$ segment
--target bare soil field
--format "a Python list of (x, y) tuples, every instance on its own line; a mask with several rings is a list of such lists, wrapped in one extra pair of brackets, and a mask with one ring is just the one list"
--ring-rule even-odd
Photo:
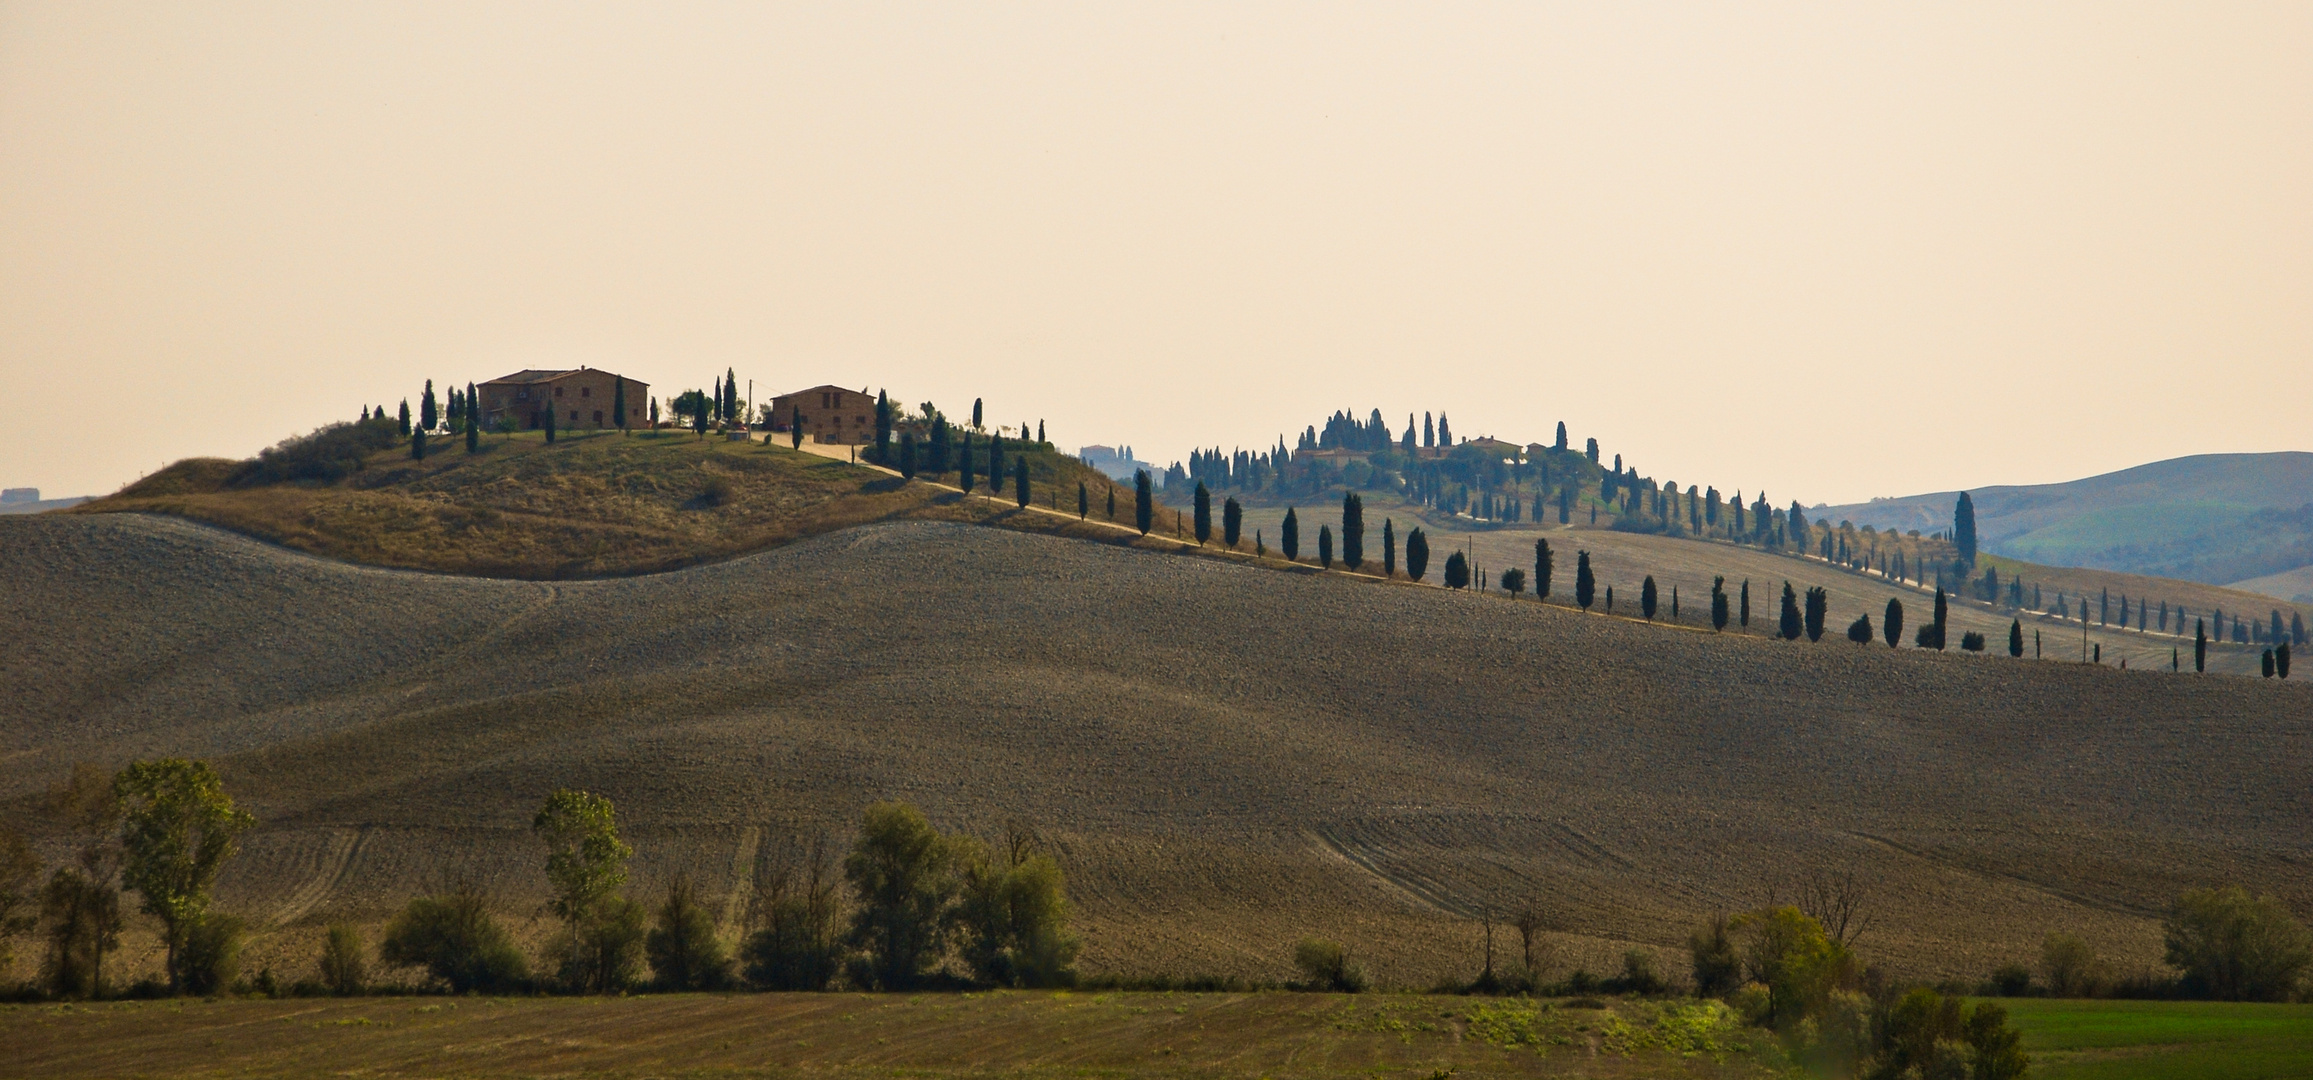
[[(1617, 614), (1637, 616), (1641, 582), (1652, 574), (1662, 595), (1658, 621), (1708, 628), (1712, 579), (1723, 575), (1731, 595), (1748, 579), (1752, 589), (1752, 633), (1773, 635), (1783, 581), (1800, 590), (1819, 585), (1830, 593), (1825, 643), (1846, 644), (1843, 633), (1858, 614), (1868, 614), (1878, 632), (1889, 599), (1901, 599), (1907, 620), (1902, 648), (1912, 648), (1911, 634), (1932, 615), (1932, 590), (1824, 562), (1716, 541), (1621, 532), (1580, 526), (1534, 525), (1475, 528), (1434, 517), (1415, 517), (1415, 507), (1375, 499), (1366, 503), (1368, 571), (1378, 573), (1380, 522), (1394, 516), (1400, 535), (1418, 523), (1432, 541), (1432, 562), (1426, 581), (1438, 583), (1446, 553), (1465, 549), (1492, 581), (1501, 569), (1520, 567), (1532, 573), (1534, 540), (1548, 538), (1555, 554), (1555, 584), (1550, 602), (1572, 605), (1575, 558), (1581, 550), (1592, 555), (1602, 610), (1607, 587), (1615, 589)], [(2040, 658), (2074, 660), (2100, 655), (2106, 666), (2167, 672), (2175, 649), (2184, 671), (2192, 669), (2192, 627), (2166, 633), (2094, 624), (2082, 629), (2077, 600), (2110, 589), (2115, 605), (2122, 596), (2168, 602), (2204, 616), (2215, 609), (2261, 619), (2277, 608), (2285, 621), (2298, 609), (2265, 596), (2196, 583), (2095, 570), (2049, 567), (1986, 556), (1982, 563), (1999, 568), (2004, 582), (2017, 573), (2043, 586), (2044, 601), (2053, 607), (2059, 589), (2073, 600), (2070, 620), (1954, 596), (1950, 602), (1948, 652), (1956, 653), (1966, 630), (1985, 634), (1988, 652), (2005, 656), (2011, 619), (2022, 619), (2027, 657), (2033, 657), (2034, 632), (2040, 635)], [(2209, 672), (2256, 676), (2263, 647), (2214, 642), (2212, 629)], [(1338, 502), (1297, 509), (1304, 532), (1302, 560), (1314, 561), (1314, 532), (1321, 523), (1339, 527)], [(1257, 526), (1274, 552), (1285, 509), (1280, 506), (1245, 509), (1246, 548)], [(1679, 593), (1680, 613), (1669, 613), (1673, 588)]]
[(1735, 1078), (1788, 1074), (1773, 1040), (1729, 1024), (1720, 1005), (1688, 1002), (1510, 1002), (1394, 995), (1067, 993), (1006, 993), (952, 995), (688, 995), (614, 999), (397, 998), (220, 1002), (185, 1001), (0, 1007), (0, 1045), (12, 1051), (7, 1075), (20, 1077), (313, 1076), (358, 1066), (362, 1075), (383, 1077), (592, 1075), (633, 1076), (1066, 1076), (1344, 1078), (1469, 1074), (1490, 1076)]
[(484, 884), (531, 934), (545, 889), (528, 817), (550, 789), (581, 785), (618, 801), (646, 897), (679, 869), (719, 899), (734, 933), (753, 865), (797, 832), (844, 832), (869, 800), (907, 798), (946, 828), (993, 833), (1015, 819), (1040, 829), (1070, 872), (1091, 972), (1286, 976), (1290, 942), (1313, 933), (1343, 939), (1385, 984), (1417, 986), (1479, 966), (1482, 914), (1540, 907), (1555, 965), (1611, 968), (1627, 946), (1675, 952), (1699, 918), (1748, 906), (1807, 869), (1855, 870), (1871, 884), (1876, 919), (1860, 945), (1867, 958), (1919, 977), (1970, 976), (2032, 953), (2048, 930), (2079, 931), (2125, 965), (2157, 958), (2157, 917), (2179, 889), (2229, 880), (2313, 904), (2313, 690), (2303, 685), (1706, 633), (1337, 574), (1279, 573), (1219, 560), (942, 522), (875, 524), (666, 574), (592, 581), (508, 581), (349, 566), (167, 517), (51, 514), (2, 521), (0, 792), (18, 818), (72, 764), (181, 753), (212, 759), (261, 823), (221, 882), (221, 902), (263, 930), (247, 964), (302, 978), (328, 921), (378, 922), (414, 892), (460, 878)]

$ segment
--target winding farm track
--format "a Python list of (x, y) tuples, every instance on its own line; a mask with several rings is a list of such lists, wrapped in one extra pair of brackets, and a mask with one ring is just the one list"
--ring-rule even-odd
[(211, 758), (263, 822), (223, 881), (223, 903), (271, 929), (252, 958), (302, 972), (327, 921), (376, 921), (414, 891), (461, 879), (488, 886), (527, 933), (543, 889), (528, 814), (554, 786), (582, 786), (614, 797), (637, 853), (634, 882), (644, 895), (686, 871), (735, 924), (762, 852), (799, 834), (841, 833), (868, 800), (903, 797), (949, 828), (997, 834), (1014, 818), (1037, 827), (1069, 869), (1094, 969), (1281, 975), (1291, 941), (1314, 932), (1344, 939), (1387, 981), (1417, 983), (1474, 966), (1479, 932), (1469, 913), (1541, 908), (1567, 961), (1610, 965), (1629, 944), (1670, 948), (1711, 911), (1744, 907), (1808, 868), (1854, 869), (1872, 883), (1880, 914), (1864, 947), (1871, 958), (1927, 975), (1973, 975), (2032, 952), (2048, 930), (2080, 930), (2126, 961), (2157, 953), (2156, 913), (2182, 887), (2233, 879), (2313, 904), (2313, 688), (1679, 631), (1565, 611), (987, 528), (930, 523), (869, 525), (718, 564), (644, 577), (544, 585), (347, 567), (168, 518), (47, 515), (1, 521), (0, 794), (21, 808), (73, 763), (181, 753)]

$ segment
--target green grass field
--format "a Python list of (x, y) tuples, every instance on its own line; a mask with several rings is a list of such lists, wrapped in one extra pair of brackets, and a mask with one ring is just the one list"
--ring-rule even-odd
[(2230, 1080), (2272, 1080), (2313, 1076), (2313, 1006), (2206, 1002), (2091, 1001), (2020, 999), (2004, 1001), (2033, 1061), (2031, 1075), (2046, 1080), (2180, 1080), (2221, 1077)]

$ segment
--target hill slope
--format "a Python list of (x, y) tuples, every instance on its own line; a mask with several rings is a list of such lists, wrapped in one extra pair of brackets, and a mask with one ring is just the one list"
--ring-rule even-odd
[(277, 932), (257, 953), (301, 970), (322, 921), (378, 918), (411, 892), (456, 877), (487, 883), (516, 911), (534, 910), (542, 887), (527, 815), (550, 788), (580, 785), (616, 798), (638, 851), (639, 886), (688, 870), (738, 918), (753, 867), (796, 831), (840, 830), (873, 798), (913, 799), (945, 827), (993, 831), (1013, 817), (1045, 829), (1073, 876), (1095, 970), (1282, 972), (1287, 942), (1314, 931), (1346, 939), (1389, 980), (1414, 982), (1476, 965), (1475, 913), (1541, 906), (1566, 957), (1598, 966), (1629, 942), (1671, 948), (1706, 913), (1755, 904), (1774, 881), (1813, 866), (1853, 867), (1874, 882), (1882, 914), (1867, 951), (1920, 973), (1977, 974), (2067, 927), (2130, 959), (2154, 956), (2156, 913), (2179, 887), (2231, 879), (2313, 903), (2313, 690), (2303, 685), (1722, 636), (1351, 578), (1266, 572), (1217, 561), (933, 522), (872, 525), (673, 574), (539, 584), (431, 575), (330, 563), (176, 520), (128, 515), (44, 515), (0, 521), (0, 559), (17, 571), (1, 600), (2, 796), (26, 799), (77, 761), (179, 753), (212, 757), (264, 823), (226, 879), (224, 902)]
[[(2115, 570), (2217, 584), (2243, 582), (2313, 564), (2313, 452), (2186, 456), (2065, 483), (1972, 489), (1983, 550), (2034, 562)], [(1819, 518), (1878, 527), (1928, 531), (1948, 527), (1957, 492), (1934, 493), (1819, 509)]]

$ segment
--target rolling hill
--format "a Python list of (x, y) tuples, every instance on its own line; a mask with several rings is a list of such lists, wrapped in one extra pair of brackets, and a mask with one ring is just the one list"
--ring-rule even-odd
[[(2313, 565), (2313, 453), (2203, 455), (2172, 459), (2066, 483), (1972, 488), (1982, 549), (2036, 563), (2114, 570), (2239, 587), (2290, 600), (2309, 592), (2289, 572)], [(1941, 492), (1817, 509), (1819, 518), (1889, 529), (1929, 531), (1948, 527), (1958, 492)]]
[(2077, 930), (2129, 964), (2158, 956), (2157, 915), (2179, 888), (2229, 880), (2313, 904), (2313, 690), (2298, 682), (2126, 672), (2107, 667), (1725, 635), (1333, 573), (1278, 573), (1232, 562), (946, 522), (873, 523), (668, 573), (585, 581), (517, 581), (350, 566), (159, 515), (66, 513), (0, 520), (1, 597), (1, 793), (19, 812), (74, 763), (181, 753), (211, 758), (262, 822), (222, 884), (222, 901), (266, 930), (251, 961), (302, 972), (326, 921), (378, 921), (412, 892), (462, 878), (487, 885), (511, 915), (536, 912), (543, 888), (527, 818), (552, 787), (582, 785), (618, 801), (646, 893), (679, 869), (698, 878), (736, 928), (755, 868), (797, 835), (843, 831), (868, 800), (908, 798), (947, 828), (993, 833), (1014, 819), (1040, 829), (1072, 875), (1092, 971), (1283, 975), (1289, 942), (1315, 932), (1346, 940), (1387, 982), (1420, 984), (1477, 966), (1480, 917), (1531, 904), (1545, 913), (1560, 965), (1610, 966), (1626, 945), (1673, 950), (1700, 917), (1753, 905), (1809, 869), (1853, 869), (1871, 883), (1877, 915), (1864, 952), (1915, 975), (1973, 975), (2032, 952), (2048, 930)]

